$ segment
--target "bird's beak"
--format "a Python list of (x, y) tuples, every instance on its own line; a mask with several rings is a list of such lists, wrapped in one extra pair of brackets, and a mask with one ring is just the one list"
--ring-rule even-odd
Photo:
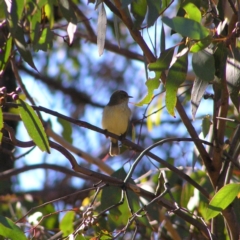
[(128, 98), (134, 98), (132, 96), (128, 96)]

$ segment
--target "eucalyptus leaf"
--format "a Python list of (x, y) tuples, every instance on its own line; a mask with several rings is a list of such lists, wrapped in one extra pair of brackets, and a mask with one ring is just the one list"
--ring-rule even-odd
[(32, 108), (32, 107), (22, 100), (18, 98), (17, 102), (19, 105), (18, 109), (19, 111), (20, 116), (24, 124), (29, 135), (37, 146), (38, 146), (40, 150), (50, 153), (50, 149), (48, 139), (43, 126), (40, 120), (35, 112)]
[(238, 112), (239, 112), (239, 101), (240, 81), (240, 53), (239, 49), (235, 48), (228, 52), (226, 67), (226, 76), (227, 86), (230, 96), (231, 99), (234, 105)]
[(199, 40), (205, 38), (210, 34), (210, 30), (204, 27), (198, 22), (194, 21), (194, 20), (181, 17), (167, 18), (169, 17), (163, 17), (162, 19), (163, 23), (164, 23), (176, 32), (180, 34), (184, 37), (188, 37), (192, 39)]
[(103, 3), (102, 2), (99, 6), (99, 11), (97, 27), (97, 43), (99, 56), (101, 56), (103, 54), (105, 43), (106, 34), (107, 20), (105, 8)]
[(193, 120), (195, 120), (195, 116), (198, 108), (200, 104), (202, 98), (209, 83), (207, 82), (209, 81), (205, 81), (200, 78), (196, 77), (196, 79), (194, 81), (191, 94), (191, 100), (192, 116)]

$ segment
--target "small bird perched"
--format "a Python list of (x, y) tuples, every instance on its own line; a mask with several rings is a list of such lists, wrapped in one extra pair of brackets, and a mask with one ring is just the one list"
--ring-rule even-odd
[[(120, 136), (126, 134), (129, 124), (131, 113), (131, 111), (128, 105), (129, 98), (133, 98), (124, 91), (121, 90), (117, 90), (111, 95), (109, 103), (106, 105), (103, 111), (102, 121), (102, 125), (103, 129), (105, 129), (110, 132)], [(110, 137), (111, 141), (109, 153), (112, 156), (119, 155), (120, 151), (119, 152), (118, 140)]]

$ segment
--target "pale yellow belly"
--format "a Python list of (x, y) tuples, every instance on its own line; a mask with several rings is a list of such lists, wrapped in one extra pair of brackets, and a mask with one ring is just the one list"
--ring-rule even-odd
[(127, 130), (131, 113), (131, 112), (127, 105), (127, 107), (120, 107), (110, 106), (106, 106), (103, 112), (102, 125), (103, 129), (107, 129), (107, 131), (114, 133), (117, 135), (121, 135), (125, 133)]

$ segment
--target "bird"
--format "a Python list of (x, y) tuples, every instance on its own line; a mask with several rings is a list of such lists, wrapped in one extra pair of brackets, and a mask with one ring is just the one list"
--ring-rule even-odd
[[(131, 111), (129, 107), (128, 106), (129, 98), (132, 98), (132, 96), (129, 96), (128, 93), (122, 90), (117, 90), (112, 94), (108, 103), (104, 108), (102, 118), (102, 127), (109, 132), (113, 133), (120, 136), (125, 135), (128, 129), (129, 124), (131, 115)], [(113, 138), (110, 138), (110, 147), (109, 152), (110, 156), (115, 156), (120, 154), (120, 150), (118, 144), (118, 140)]]

